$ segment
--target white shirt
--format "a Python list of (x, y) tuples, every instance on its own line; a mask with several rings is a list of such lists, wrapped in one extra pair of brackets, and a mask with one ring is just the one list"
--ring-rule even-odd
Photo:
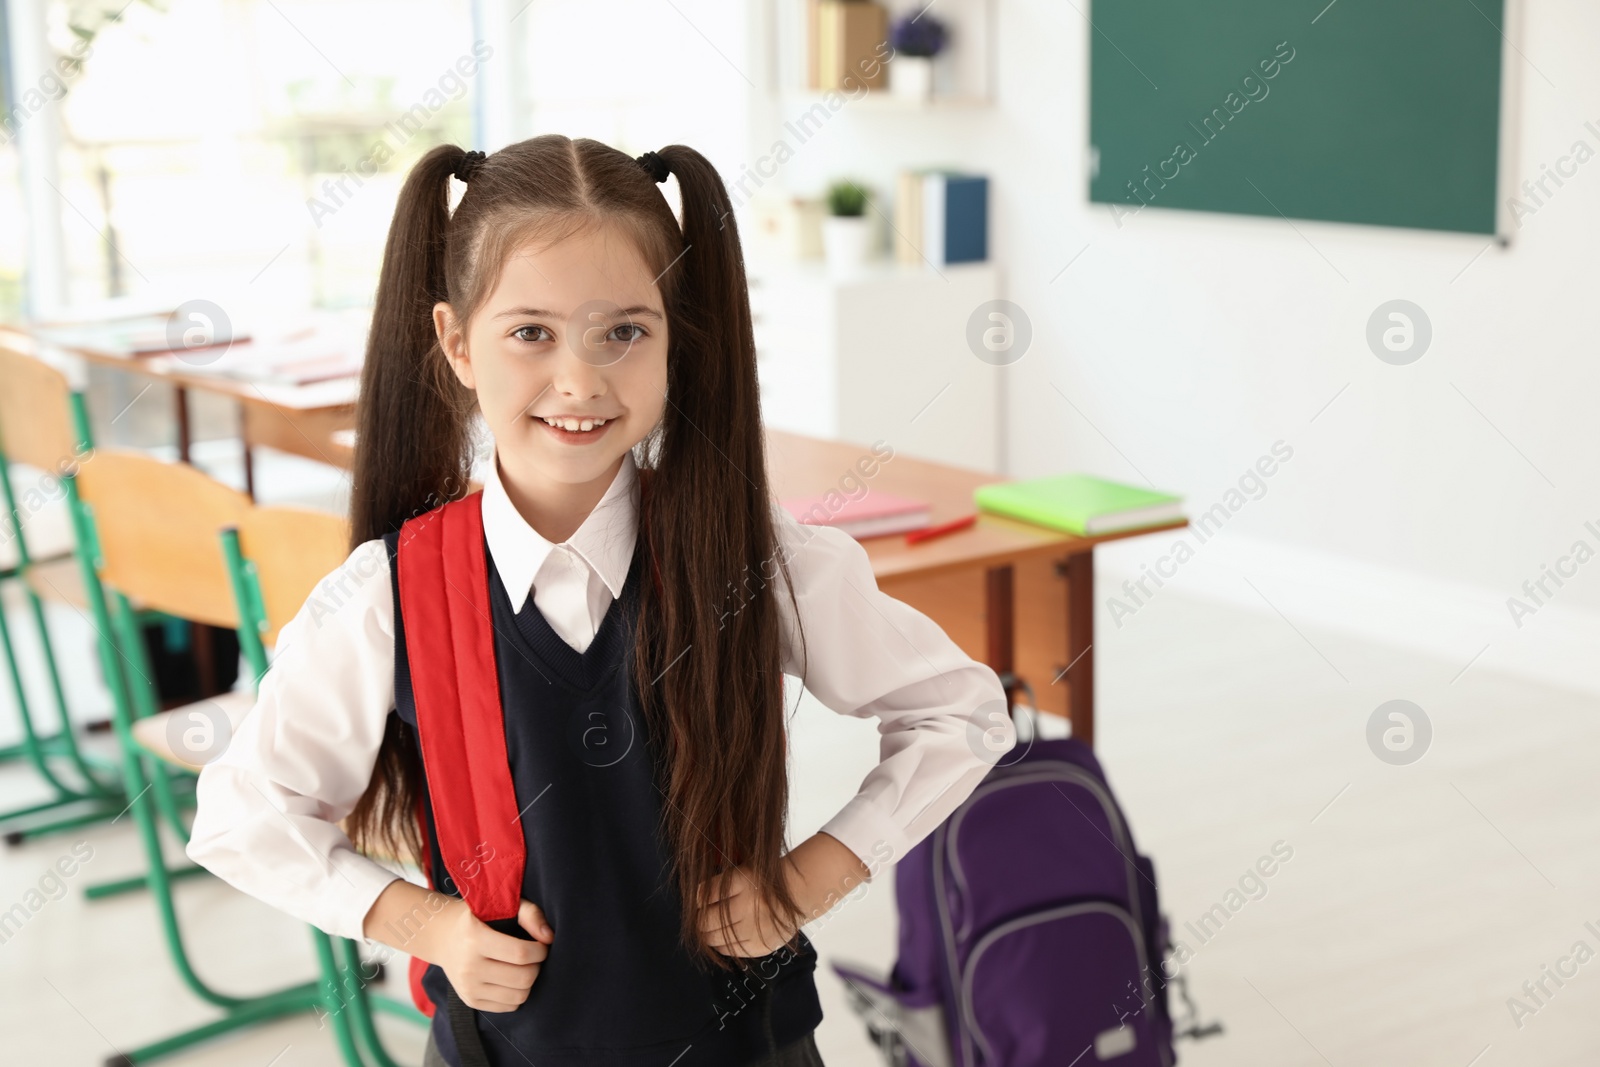
[[(359, 545), (282, 630), (272, 668), (261, 681), (258, 698), (221, 755), (203, 768), (187, 856), (235, 887), (329, 933), (363, 942), (363, 920), (381, 891), (400, 874), (354, 850), (339, 824), (369, 784), (394, 697), (394, 608), (386, 549), (381, 539)], [(880, 719), (880, 760), (851, 801), (821, 828), (851, 850), (873, 873), (898, 860), (951, 814), (1015, 740), (995, 671), (969, 658), (929, 617), (879, 591), (866, 552), (851, 536), (829, 527), (803, 526), (774, 502), (775, 529), (793, 581), (807, 660), (802, 674), (801, 646), (781, 571), (773, 584), (782, 622), (785, 673), (798, 677), (819, 701), (839, 714)], [(491, 460), (482, 503), (485, 534), (495, 570), (516, 611), (529, 594), (557, 634), (582, 651), (625, 583), (637, 532), (637, 471), (630, 451), (605, 495), (568, 541), (552, 545), (524, 521), (510, 501)]]

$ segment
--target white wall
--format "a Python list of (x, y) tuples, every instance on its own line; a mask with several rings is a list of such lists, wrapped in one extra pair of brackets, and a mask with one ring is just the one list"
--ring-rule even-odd
[[(1463, 664), (1488, 641), (1483, 662), (1520, 670), (1579, 633), (1600, 634), (1600, 561), (1586, 565), (1519, 631), (1504, 602), (1582, 538), (1599, 551), (1600, 477), (1594, 457), (1600, 376), (1593, 306), (1600, 274), (1600, 162), (1589, 162), (1523, 224), (1503, 251), (1478, 237), (1149, 209), (1116, 225), (1106, 206), (1086, 203), (1088, 4), (1043, 0), (998, 0), (998, 100), (993, 108), (908, 114), (849, 103), (785, 167), (780, 179), (796, 190), (815, 191), (837, 174), (861, 175), (888, 191), (900, 166), (954, 162), (992, 175), (992, 248), (1006, 272), (1009, 295), (1030, 314), (1033, 349), (1008, 372), (1010, 474), (1029, 477), (1071, 467), (1182, 492), (1202, 511), (1280, 438), (1295, 450), (1261, 498), (1243, 507), (1174, 582), (1220, 592), (1216, 565), (1254, 566), (1261, 590), (1278, 587), (1315, 620), (1411, 641)], [(1582, 139), (1599, 151), (1600, 129), (1599, 10), (1573, 0), (1531, 0), (1523, 6), (1521, 38), (1507, 56), (1520, 78), (1520, 104), (1510, 124), (1521, 173), (1536, 175)], [(1368, 316), (1393, 297), (1417, 302), (1433, 321), (1433, 346), (1418, 363), (1400, 368), (1376, 360), (1364, 341)], [(1153, 536), (1101, 554), (1112, 577), (1158, 559), (1169, 543)], [(1331, 604), (1300, 597), (1292, 588), (1336, 574)], [(1564, 681), (1600, 687), (1587, 665)]]
[(524, 122), (521, 137), (550, 132), (597, 139), (634, 154), (680, 142), (695, 147), (724, 172), (736, 167), (744, 149), (751, 95), (761, 83), (748, 52), (747, 8), (737, 0), (674, 0), (670, 3), (641, 3), (629, 0), (506, 0), (514, 15), (505, 37), (520, 50), (522, 68), (509, 80), (528, 95), (511, 108)]

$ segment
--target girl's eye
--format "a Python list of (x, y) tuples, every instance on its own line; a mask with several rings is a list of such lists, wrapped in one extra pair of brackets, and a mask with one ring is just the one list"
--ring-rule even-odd
[(640, 340), (645, 336), (645, 330), (636, 323), (624, 323), (613, 328), (610, 335), (610, 339), (630, 344)]
[[(541, 325), (527, 325), (518, 328), (513, 332), (513, 336), (520, 340), (530, 343), (553, 340), (553, 336), (548, 329)], [(536, 336), (524, 336), (531, 331)]]

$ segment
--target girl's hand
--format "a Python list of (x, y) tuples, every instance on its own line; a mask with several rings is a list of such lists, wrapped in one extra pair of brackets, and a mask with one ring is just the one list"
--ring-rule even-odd
[(498, 932), (474, 916), (466, 903), (397, 878), (382, 891), (364, 920), (364, 935), (442, 968), (465, 1005), (478, 1010), (501, 1013), (514, 1010), (525, 1001), (546, 957), (554, 933), (539, 906), (523, 899), (516, 921), (536, 940), (529, 941)]
[(523, 899), (517, 916), (518, 924), (536, 939), (529, 941), (498, 932), (477, 918), (464, 901), (454, 899), (435, 920), (439, 925), (439, 956), (429, 961), (442, 967), (461, 1000), (469, 1007), (486, 1012), (511, 1012), (524, 1003), (545, 959), (554, 935), (538, 905)]
[[(700, 925), (713, 948), (728, 956), (755, 957), (770, 954), (789, 942), (799, 928), (826, 913), (851, 889), (870, 878), (870, 872), (849, 849), (832, 836), (818, 832), (784, 856), (789, 889), (801, 912), (797, 917), (776, 916), (766, 904), (749, 873), (737, 866), (702, 884), (699, 895)], [(724, 932), (719, 901), (728, 899), (731, 927)]]
[[(735, 867), (702, 884), (699, 901), (701, 909), (700, 926), (712, 947), (724, 955), (747, 957), (765, 956), (790, 941), (797, 927), (791, 922), (785, 922), (773, 914), (755, 888), (755, 882), (743, 867)], [(731, 926), (725, 930), (722, 925), (722, 914), (719, 901), (728, 899)]]

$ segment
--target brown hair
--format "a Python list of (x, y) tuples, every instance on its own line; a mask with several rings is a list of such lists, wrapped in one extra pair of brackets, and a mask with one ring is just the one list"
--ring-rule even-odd
[[(713, 166), (695, 150), (678, 144), (659, 150), (680, 190), (682, 229), (656, 182), (634, 158), (596, 141), (545, 135), (506, 146), (479, 164), (453, 215), (449, 209), (450, 177), (467, 155), (456, 145), (433, 148), (414, 166), (402, 188), (385, 249), (361, 384), (352, 504), (352, 545), (383, 536), (412, 517), (465, 494), (473, 451), (470, 436), (476, 397), (456, 380), (435, 337), (433, 305), (448, 300), (464, 324), (492, 291), (509, 253), (530, 239), (556, 238), (594, 224), (618, 225), (630, 237), (658, 280), (669, 325), (668, 388), (663, 420), (646, 440), (640, 467), (640, 555), (651, 580), (641, 581), (633, 680), (661, 756), (662, 823), (683, 904), (683, 943), (703, 958), (728, 966), (700, 933), (696, 888), (719, 871), (743, 865), (780, 918), (800, 915), (783, 875), (787, 782), (779, 612), (770, 581), (781, 566), (767, 482), (752, 324), (742, 254), (727, 192)], [(371, 783), (346, 822), (356, 847), (421, 857), (419, 755), (391, 716)]]

